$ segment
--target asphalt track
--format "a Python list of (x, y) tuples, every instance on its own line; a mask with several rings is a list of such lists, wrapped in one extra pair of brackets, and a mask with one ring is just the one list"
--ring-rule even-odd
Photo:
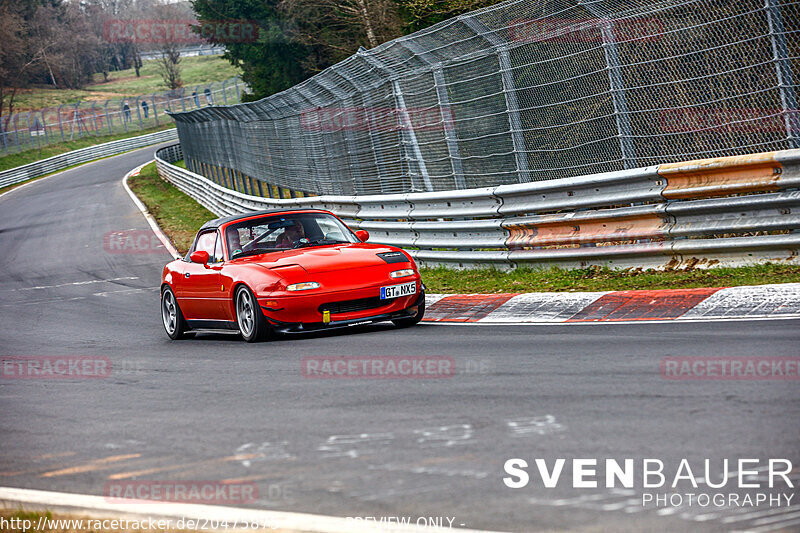
[[(101, 495), (111, 480), (247, 480), (259, 484), (259, 499), (253, 507), (347, 516), (455, 517), (454, 526), (505, 531), (661, 531), (800, 530), (800, 495), (790, 508), (642, 508), (641, 490), (571, 489), (568, 465), (557, 489), (545, 489), (532, 468), (529, 487), (511, 490), (502, 484), (504, 460), (518, 456), (533, 464), (534, 458), (658, 458), (675, 467), (681, 457), (701, 466), (703, 459), (788, 458), (800, 466), (800, 387), (797, 381), (676, 381), (662, 379), (658, 364), (664, 356), (799, 356), (799, 320), (686, 323), (525, 326), (479, 326), (423, 324), (406, 331), (381, 324), (347, 332), (285, 339), (250, 346), (231, 335), (203, 335), (189, 341), (169, 342), (159, 321), (157, 289), (161, 267), (171, 258), (162, 248), (122, 254), (103, 245), (108, 232), (149, 229), (119, 181), (129, 169), (152, 158), (152, 147), (86, 165), (31, 184), (0, 198), (0, 356), (100, 356), (111, 360), (112, 374), (105, 379), (0, 379), (0, 485)], [(408, 355), (453, 357), (456, 375), (435, 379), (312, 379), (301, 375), (301, 360), (309, 356), (402, 356)], [(727, 489), (711, 490), (702, 486), (694, 492), (735, 492)]]

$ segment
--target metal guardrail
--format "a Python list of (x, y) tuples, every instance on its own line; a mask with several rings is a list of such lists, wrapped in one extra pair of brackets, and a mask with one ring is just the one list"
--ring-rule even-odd
[(149, 134), (109, 142), (79, 149), (0, 172), (0, 188), (18, 183), (54, 172), (65, 169), (74, 165), (162, 142), (177, 140), (177, 133), (174, 128)]
[(270, 183), (319, 194), (352, 195), (446, 191), (517, 184), (631, 169), (670, 162), (800, 148), (798, 19), (800, 12), (799, 0), (642, 0), (506, 0), (463, 14), (355, 54), (296, 85), (256, 102), (173, 113), (189, 169), (205, 175), (200, 165), (224, 167)]
[(800, 241), (800, 149), (670, 164), (548, 181), (447, 192), (365, 196), (325, 196), (289, 199), (264, 198), (232, 190), (203, 176), (169, 164), (184, 157), (179, 144), (155, 152), (159, 175), (218, 215), (272, 208), (321, 208), (335, 212), (355, 229), (368, 229), (371, 241), (405, 247), (421, 265), (465, 267), (493, 265), (503, 269), (522, 265), (571, 268), (602, 264), (615, 268), (638, 267), (673, 268), (688, 266), (736, 265), (768, 261), (797, 261)]

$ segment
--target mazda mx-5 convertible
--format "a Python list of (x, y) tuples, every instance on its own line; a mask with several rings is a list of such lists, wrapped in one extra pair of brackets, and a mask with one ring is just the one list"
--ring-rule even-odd
[(163, 270), (161, 289), (161, 312), (164, 326), (171, 339), (186, 337), (194, 329), (238, 330), (247, 342), (264, 340), (274, 333), (298, 333), (391, 320), (399, 328), (414, 325), (422, 319), (425, 309), (424, 288), (416, 264), (407, 253), (396, 247), (365, 243), (370, 234), (363, 230), (355, 232), (330, 212), (313, 209), (288, 211), (263, 211), (219, 218), (202, 225), (186, 257), (167, 264)]

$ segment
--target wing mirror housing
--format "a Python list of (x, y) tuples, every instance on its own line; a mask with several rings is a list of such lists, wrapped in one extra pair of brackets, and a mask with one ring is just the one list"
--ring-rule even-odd
[(355, 232), (356, 237), (361, 241), (364, 242), (368, 241), (369, 237), (369, 232), (365, 230), (359, 230)]
[(208, 262), (210, 257), (208, 251), (199, 250), (201, 251), (196, 251), (190, 254), (190, 260), (195, 263), (206, 265)]

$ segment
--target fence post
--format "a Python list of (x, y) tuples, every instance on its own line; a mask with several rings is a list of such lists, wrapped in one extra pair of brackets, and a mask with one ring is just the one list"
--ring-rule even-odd
[(50, 144), (49, 138), (49, 134), (45, 111), (47, 109), (45, 108), (40, 111), (41, 120), (42, 122), (45, 139), (45, 144), (48, 145)]
[(780, 93), (782, 109), (789, 148), (800, 148), (800, 113), (796, 96), (785, 33), (785, 29), (779, 5), (776, 0), (765, 0), (769, 31), (773, 52), (773, 56)]
[[(27, 130), (28, 130), (27, 140), (30, 142), (31, 148), (33, 148), (33, 139), (34, 135), (32, 135), (30, 117), (31, 119), (31, 112), (29, 111), (26, 115)], [(37, 139), (37, 148), (39, 147), (38, 138), (36, 135)]]
[(143, 129), (143, 121), (141, 115), (141, 111), (140, 98), (138, 95), (135, 101), (135, 105), (137, 112), (137, 118), (139, 123), (140, 129)]
[(362, 47), (358, 50), (357, 54), (375, 67), (387, 73), (391, 80), (393, 93), (403, 126), (400, 128), (401, 137), (405, 134), (408, 138), (415, 156), (420, 173), (423, 179), (424, 185), (427, 191), (432, 192), (434, 189), (429, 177), (427, 166), (422, 156), (422, 153), (406, 107), (404, 98), (401, 87), (398, 80), (393, 75), (393, 70), (388, 67), (379, 59)]
[(153, 93), (151, 97), (153, 112), (156, 127), (157, 126), (159, 126), (159, 122), (157, 112), (156, 99), (156, 93)]
[(226, 92), (226, 88), (225, 83), (226, 85), (227, 80), (225, 80), (221, 82), (222, 92), (224, 104), (227, 105), (228, 103), (227, 95)]
[(594, 3), (581, 0), (577, 2), (598, 19), (608, 74), (620, 147), (624, 169), (636, 168), (637, 164), (636, 154), (632, 134), (629, 111), (627, 104), (625, 84), (621, 72), (621, 66), (612, 18)]
[(65, 140), (63, 126), (62, 120), (62, 116), (61, 112), (64, 104), (58, 105), (57, 112), (59, 129), (62, 142), (66, 141)]
[[(108, 106), (109, 100), (106, 100), (104, 107), (104, 110), (109, 134), (113, 134), (111, 119), (108, 112)], [(58, 112), (59, 120), (59, 127), (61, 126), (60, 113), (60, 107)], [(63, 140), (63, 130), (62, 132), (62, 142)]]
[(481, 21), (470, 16), (460, 16), (459, 19), (476, 33), (492, 45), (498, 58), (498, 63), (509, 120), (519, 183), (526, 183), (531, 181), (527, 153), (513, 72), (513, 67), (506, 40), (502, 38), (495, 32), (489, 28)]
[[(357, 189), (356, 184), (363, 184), (363, 178), (357, 156), (357, 148), (351, 135), (348, 131), (349, 124), (344, 124), (342, 130), (342, 134), (345, 140), (347, 162), (354, 184), (353, 193), (357, 195)], [(348, 96), (338, 88), (326, 81), (324, 77), (320, 77), (315, 80), (321, 86), (339, 99), (343, 104)], [(345, 109), (344, 113), (352, 113), (354, 109)], [(367, 136), (372, 135), (368, 129)], [(303, 95), (310, 102), (309, 98)], [(355, 163), (352, 159), (355, 158)]]
[(12, 117), (14, 121), (14, 129), (15, 139), (17, 147), (17, 152), (23, 151), (19, 140), (19, 113), (18, 113), (14, 115), (12, 115)]
[(453, 117), (450, 106), (449, 97), (443, 70), (441, 63), (434, 58), (412, 39), (398, 41), (401, 45), (406, 47), (431, 67), (445, 139), (451, 164), (456, 189), (466, 189), (466, 184), (463, 172), (463, 167), (460, 155)]

